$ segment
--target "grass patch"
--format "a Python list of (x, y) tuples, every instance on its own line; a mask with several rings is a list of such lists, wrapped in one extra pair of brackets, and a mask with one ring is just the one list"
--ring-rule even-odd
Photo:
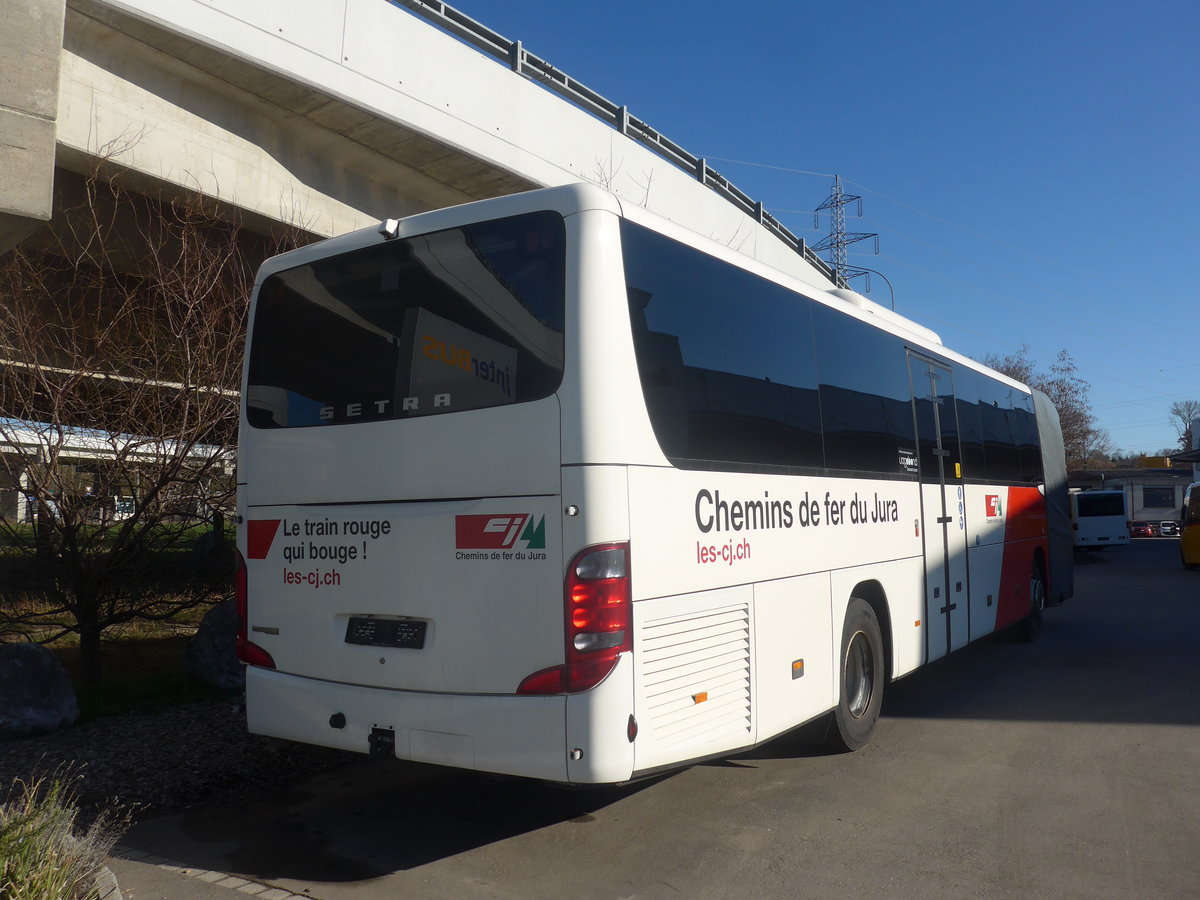
[[(0, 642), (7, 640), (34, 640), (45, 642), (52, 634), (59, 634), (48, 646), (56, 652), (79, 644), (79, 634), (74, 632), (60, 633), (64, 623), (70, 619), (61, 609), (55, 609), (41, 598), (6, 596), (0, 591), (0, 617), (6, 616), (22, 624), (6, 626), (0, 618)], [(174, 611), (167, 620), (137, 620), (105, 628), (103, 640), (107, 646), (129, 642), (150, 641), (194, 634), (213, 604), (201, 604)], [(179, 603), (175, 598), (166, 597), (159, 606), (168, 608)], [(152, 604), (148, 603), (143, 606), (149, 612), (159, 612)]]
[(230, 693), (207, 685), (187, 673), (182, 666), (189, 638), (186, 634), (155, 638), (123, 639), (101, 644), (102, 683), (92, 685), (81, 684), (78, 646), (50, 646), (66, 669), (76, 687), (81, 719), (117, 714), (133, 709), (152, 709), (200, 700), (228, 697)]
[(43, 898), (74, 900), (96, 897), (96, 880), (112, 847), (120, 836), (127, 819), (119, 813), (103, 812), (85, 829), (77, 829), (78, 807), (62, 773), (48, 778), (14, 782), (0, 807), (0, 898), (7, 900), (39, 900)]

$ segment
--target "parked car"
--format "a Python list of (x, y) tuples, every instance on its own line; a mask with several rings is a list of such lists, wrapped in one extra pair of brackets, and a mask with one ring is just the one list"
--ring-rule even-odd
[(1178, 523), (1172, 520), (1164, 520), (1158, 524), (1158, 532), (1160, 536), (1177, 536), (1179, 531)]
[(1130, 526), (1130, 537), (1150, 537), (1154, 536), (1154, 529), (1150, 522), (1144, 521), (1133, 521)]

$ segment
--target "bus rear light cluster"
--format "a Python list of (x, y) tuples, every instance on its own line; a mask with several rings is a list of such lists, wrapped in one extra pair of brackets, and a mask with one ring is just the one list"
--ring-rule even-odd
[(273, 659), (267, 651), (248, 640), (248, 608), (247, 604), (248, 590), (247, 569), (243, 555), (240, 550), (236, 552), (235, 571), (235, 606), (237, 621), (236, 650), (237, 658), (248, 665), (274, 669), (276, 665)]
[(628, 543), (591, 546), (576, 555), (568, 567), (564, 587), (566, 647), (564, 664), (535, 672), (521, 682), (517, 693), (535, 694), (572, 693), (588, 690), (601, 682), (616, 665), (619, 655), (632, 649), (632, 630)]

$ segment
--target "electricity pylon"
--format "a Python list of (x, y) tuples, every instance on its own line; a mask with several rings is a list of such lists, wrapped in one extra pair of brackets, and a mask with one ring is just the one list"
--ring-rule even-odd
[(828, 262), (834, 270), (838, 283), (845, 286), (851, 278), (866, 274), (866, 270), (860, 270), (848, 265), (846, 247), (850, 244), (869, 239), (875, 239), (875, 254), (879, 253), (878, 235), (874, 233), (847, 233), (845, 207), (852, 202), (857, 203), (857, 216), (862, 217), (862, 198), (858, 195), (845, 195), (840, 175), (835, 175), (832, 193), (814, 212), (814, 228), (819, 227), (819, 215), (822, 210), (830, 210), (831, 223), (829, 235), (812, 247), (815, 252), (829, 251)]

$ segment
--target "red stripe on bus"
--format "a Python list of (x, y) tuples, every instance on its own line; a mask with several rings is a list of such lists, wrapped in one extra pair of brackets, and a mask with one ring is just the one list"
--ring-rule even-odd
[(1007, 491), (1007, 507), (1005, 521), (1005, 542), (996, 617), (996, 629), (1002, 628), (1019, 621), (1027, 616), (1030, 610), (1030, 583), (1036, 550), (1041, 548), (1043, 560), (1048, 558), (1046, 504), (1041, 491), (1035, 487), (1009, 487)]

